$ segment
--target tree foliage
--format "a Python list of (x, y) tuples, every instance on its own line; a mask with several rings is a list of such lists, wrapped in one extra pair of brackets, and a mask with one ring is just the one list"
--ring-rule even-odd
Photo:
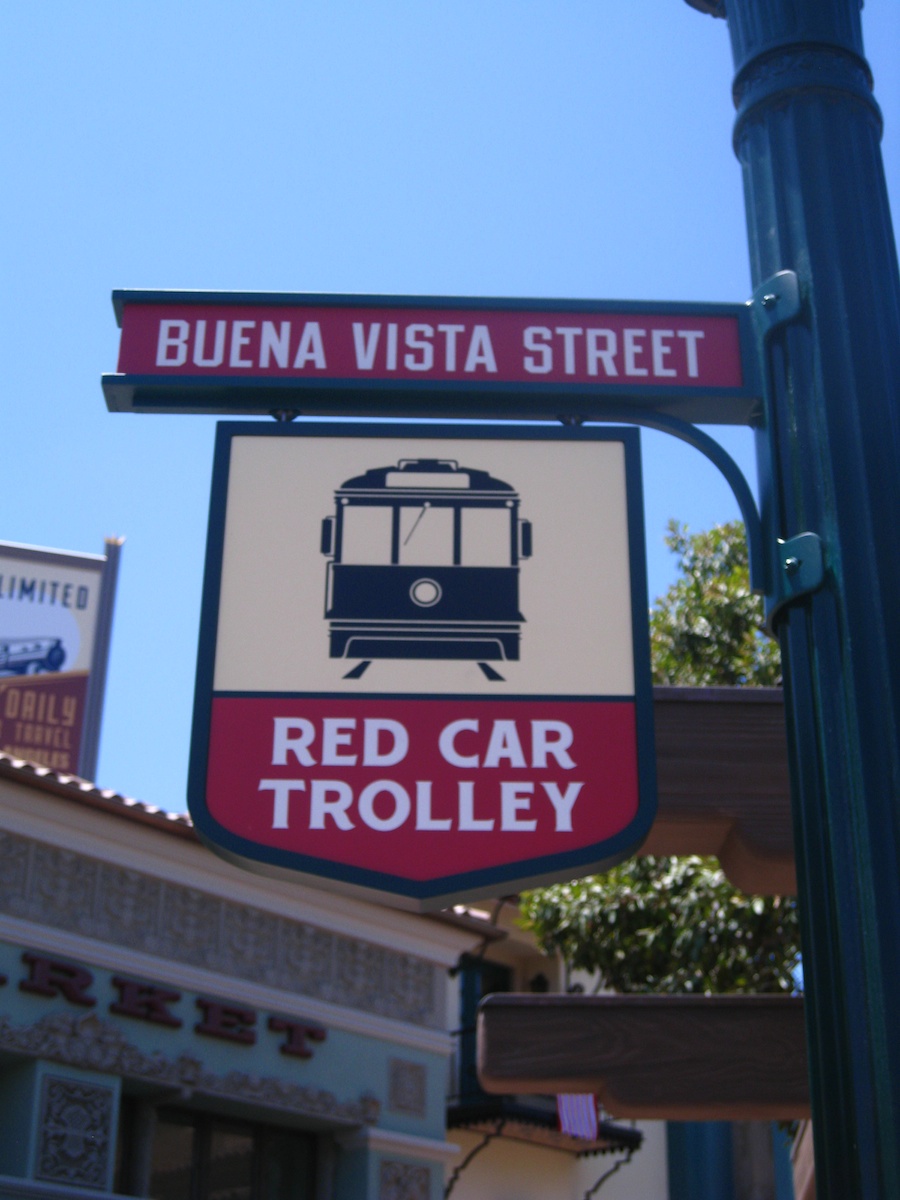
[(654, 605), (650, 615), (651, 651), (654, 683), (689, 686), (773, 686), (780, 682), (780, 656), (777, 643), (764, 634), (762, 601), (750, 590), (747, 545), (742, 523), (733, 522), (694, 534), (678, 522), (670, 521), (665, 541), (679, 559), (680, 577)]
[(624, 863), (604, 874), (526, 893), (521, 899), (523, 913), (546, 951), (559, 950), (569, 967), (597, 974), (598, 986), (619, 992), (714, 993), (780, 992), (794, 990), (793, 973), (799, 958), (799, 937), (795, 905), (792, 899), (748, 896), (734, 889), (714, 860), (697, 857), (663, 858), (644, 857)]
[[(546, 952), (559, 951), (569, 967), (597, 974), (598, 986), (619, 992), (720, 993), (792, 991), (799, 954), (799, 923), (793, 898), (749, 897), (731, 886), (715, 859), (643, 857), (629, 861), (603, 874), (522, 894), (522, 916)], [(651, 611), (651, 650), (655, 682), (679, 685), (772, 685), (780, 679), (778, 648), (762, 634), (762, 608), (749, 586), (746, 542), (741, 524), (733, 523), (693, 535), (683, 526), (670, 521), (666, 542), (679, 557), (681, 576)]]

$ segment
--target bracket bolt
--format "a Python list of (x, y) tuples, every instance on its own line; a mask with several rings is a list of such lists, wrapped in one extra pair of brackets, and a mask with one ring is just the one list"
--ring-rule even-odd
[(784, 559), (784, 569), (789, 576), (793, 576), (799, 571), (803, 561), (794, 556)]
[(766, 293), (761, 299), (762, 306), (766, 309), (771, 309), (777, 304), (779, 297), (777, 294), (771, 293)]

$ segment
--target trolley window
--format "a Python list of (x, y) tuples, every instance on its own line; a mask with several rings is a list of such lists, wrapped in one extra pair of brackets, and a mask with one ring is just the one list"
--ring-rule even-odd
[(427, 502), (413, 506), (402, 505), (400, 509), (398, 559), (400, 565), (433, 566), (454, 565), (454, 509), (450, 506), (433, 505)]
[(363, 565), (387, 565), (391, 562), (393, 509), (390, 505), (370, 505), (350, 504), (342, 508), (341, 562)]
[(462, 522), (461, 533), (461, 563), (465, 566), (509, 566), (511, 557), (511, 510), (506, 507), (464, 507), (461, 513)]

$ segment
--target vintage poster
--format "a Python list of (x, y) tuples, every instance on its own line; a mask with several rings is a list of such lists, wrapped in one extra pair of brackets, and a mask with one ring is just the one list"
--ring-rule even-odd
[(79, 554), (0, 541), (0, 751), (67, 773), (92, 775), (95, 765), (101, 708), (119, 541), (110, 539), (106, 555)]

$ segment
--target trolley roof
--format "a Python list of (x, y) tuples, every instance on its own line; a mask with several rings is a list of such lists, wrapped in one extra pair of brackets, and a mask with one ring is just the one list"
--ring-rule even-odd
[(424, 490), (434, 491), (443, 490), (478, 492), (501, 492), (511, 496), (515, 494), (515, 489), (507, 483), (492, 476), (487, 471), (460, 466), (457, 460), (429, 458), (400, 459), (397, 465), (370, 469), (363, 474), (345, 481), (337, 491), (344, 492), (378, 491), (387, 494), (396, 489), (419, 491)]

